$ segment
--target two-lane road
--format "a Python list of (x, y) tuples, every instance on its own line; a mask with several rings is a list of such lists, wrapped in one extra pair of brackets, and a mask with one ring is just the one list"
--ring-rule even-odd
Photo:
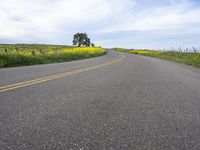
[(70, 150), (108, 150), (145, 149), (152, 150), (156, 149), (183, 150), (200, 150), (200, 69), (163, 60), (135, 55), (119, 53), (108, 49), (108, 54), (100, 57), (85, 60), (54, 64), (9, 68), (0, 70), (0, 149), (5, 150), (9, 149), (20, 150), (53, 150), (57, 149)]

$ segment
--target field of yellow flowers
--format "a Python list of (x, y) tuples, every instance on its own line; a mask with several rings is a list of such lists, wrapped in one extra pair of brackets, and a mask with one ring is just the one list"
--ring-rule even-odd
[(159, 50), (161, 51), (149, 50), (129, 50), (120, 48), (116, 48), (115, 50), (123, 52), (131, 53), (141, 55), (153, 57), (164, 59), (177, 62), (177, 63), (181, 63), (194, 66), (196, 67), (200, 67), (200, 53), (198, 52), (188, 52), (172, 51), (165, 51)]
[(75, 47), (64, 46), (50, 45), (36, 45), (32, 44), (32, 45), (21, 44), (17, 44), (15, 45), (0, 45), (0, 67), (22, 66), (23, 65), (44, 64), (50, 63), (61, 62), (76, 60), (84, 59), (93, 57), (100, 56), (106, 53), (106, 52), (103, 48), (97, 47), (79, 47), (81, 48)]

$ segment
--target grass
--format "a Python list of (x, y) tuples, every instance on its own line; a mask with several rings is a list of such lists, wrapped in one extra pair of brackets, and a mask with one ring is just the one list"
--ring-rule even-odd
[(80, 47), (82, 48), (77, 47), (67, 46), (53, 45), (27, 44), (13, 44), (15, 45), (7, 44), (1, 44), (0, 47), (0, 68), (6, 67), (21, 66), (39, 64), (55, 63), (60, 62), (64, 62), (68, 61), (84, 59), (103, 55), (107, 52), (103, 49), (98, 47)]
[(116, 48), (115, 50), (123, 52), (125, 52), (141, 55), (154, 57), (168, 60), (178, 62), (176, 63), (181, 63), (194, 66), (196, 67), (200, 67), (200, 53), (198, 52), (186, 52), (170, 51), (162, 51), (146, 50), (128, 50), (120, 48)]

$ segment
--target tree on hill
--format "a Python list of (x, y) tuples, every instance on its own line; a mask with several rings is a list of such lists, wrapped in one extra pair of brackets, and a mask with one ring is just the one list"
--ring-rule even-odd
[(79, 47), (84, 46), (88, 46), (88, 48), (91, 44), (91, 43), (90, 39), (86, 33), (78, 33), (74, 35), (73, 40), (73, 45), (75, 45)]
[(90, 44), (92, 45), (90, 46), (95, 47), (95, 44), (93, 43)]

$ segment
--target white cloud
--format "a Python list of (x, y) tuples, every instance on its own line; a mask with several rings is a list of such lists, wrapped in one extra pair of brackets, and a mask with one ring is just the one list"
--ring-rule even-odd
[(108, 28), (104, 31), (116, 32), (114, 31), (143, 30), (166, 29), (173, 28), (179, 28), (194, 24), (200, 24), (200, 20), (197, 18), (200, 18), (200, 7), (194, 7), (187, 1), (189, 0), (183, 0), (182, 3), (177, 3), (177, 1), (175, 0), (169, 0), (170, 4), (171, 5), (164, 5), (157, 7), (153, 7), (141, 9), (140, 11), (133, 11), (133, 14), (130, 15), (130, 14), (125, 17), (121, 17), (124, 18), (110, 28)]
[(106, 19), (110, 17), (115, 13), (116, 14), (126, 7), (130, 0), (125, 0), (122, 2), (119, 0), (109, 0), (111, 1), (103, 0), (3, 0), (0, 4), (0, 18), (1, 22), (0, 29), (0, 38), (12, 38), (24, 36), (32, 34), (52, 34), (57, 32), (63, 29), (59, 28), (65, 26), (65, 30), (69, 30), (75, 26), (78, 28), (82, 25), (93, 24), (97, 24)]
[[(200, 33), (199, 25), (200, 27), (200, 6), (195, 6), (196, 2), (193, 0), (171, 0), (159, 0), (155, 1), (149, 0), (1, 0), (0, 7), (0, 41), (26, 42), (55, 43), (71, 43), (72, 34), (75, 32), (88, 32), (96, 42), (109, 46), (109, 43), (117, 43), (121, 45), (132, 45), (132, 40), (139, 44), (146, 43), (153, 45), (149, 39), (158, 41), (162, 36), (162, 44), (168, 40), (166, 45), (170, 45), (170, 40), (173, 40), (173, 36), (176, 35), (183, 39), (181, 32), (184, 31), (184, 41), (192, 41), (187, 39), (187, 35), (194, 36), (195, 40)], [(162, 35), (172, 31), (174, 35), (170, 34), (167, 37)], [(157, 38), (155, 39), (151, 36), (152, 33), (156, 33)], [(136, 31), (136, 35), (132, 34), (131, 30)], [(114, 35), (114, 37), (106, 38), (110, 35)], [(124, 36), (121, 37), (122, 31)], [(178, 43), (182, 43), (180, 39)], [(111, 42), (113, 38), (115, 41)], [(155, 32), (147, 32), (149, 31), (153, 31)], [(118, 43), (121, 41), (124, 43)]]

